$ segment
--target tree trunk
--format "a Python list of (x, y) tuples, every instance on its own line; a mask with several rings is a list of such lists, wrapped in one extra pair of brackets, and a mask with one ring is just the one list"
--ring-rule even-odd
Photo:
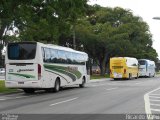
[(104, 57), (102, 64), (102, 75), (105, 76), (106, 70), (106, 57)]
[(76, 39), (75, 28), (75, 24), (73, 24), (73, 49), (77, 50), (76, 49)]
[(109, 64), (110, 60), (110, 56), (108, 55), (106, 59), (106, 73), (109, 74), (110, 74), (110, 62)]
[(107, 71), (107, 66), (109, 66), (109, 59), (110, 57), (108, 53), (105, 53), (104, 57), (101, 57), (99, 60), (101, 73), (102, 76), (105, 76), (105, 74)]
[(99, 59), (100, 66), (101, 74), (103, 77), (105, 75), (106, 69), (106, 57), (102, 57), (104, 58)]
[(2, 25), (0, 29), (0, 40), (2, 40), (3, 34), (5, 30), (6, 26), (4, 25)]

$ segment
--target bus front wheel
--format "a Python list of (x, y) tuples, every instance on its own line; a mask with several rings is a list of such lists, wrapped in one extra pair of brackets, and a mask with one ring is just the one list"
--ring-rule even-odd
[(80, 86), (78, 87), (83, 88), (85, 87), (86, 80), (85, 82), (85, 77), (83, 77), (82, 82), (83, 83), (78, 85)]
[(132, 79), (132, 75), (133, 74), (129, 73), (129, 78), (127, 79), (131, 80)]
[(137, 76), (136, 75), (135, 79), (138, 79), (138, 73)]
[(54, 87), (54, 92), (58, 92), (60, 89), (60, 80), (58, 79), (56, 79)]
[(151, 78), (151, 73), (149, 73), (149, 78)]

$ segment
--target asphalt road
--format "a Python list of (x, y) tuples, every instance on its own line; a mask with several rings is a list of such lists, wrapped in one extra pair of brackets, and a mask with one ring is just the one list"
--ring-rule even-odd
[[(137, 114), (149, 114), (160, 113), (160, 77), (155, 77), (153, 78), (142, 78), (130, 80), (121, 80), (115, 81), (106, 79), (105, 81), (88, 83), (85, 88), (79, 88), (76, 86), (69, 87), (64, 89), (57, 93), (47, 93), (43, 91), (36, 92), (35, 94), (15, 93), (17, 94), (0, 95), (0, 113), (2, 113), (1, 118), (10, 117), (15, 117), (13, 118), (19, 117), (19, 119), (27, 120), (28, 119), (33, 120), (40, 119), (47, 120), (76, 119), (80, 120), (84, 119), (89, 120), (93, 120), (106, 119), (110, 120), (112, 119), (116, 120), (121, 119), (134, 119), (135, 117), (130, 115)], [(8, 112), (9, 116), (6, 115)]]

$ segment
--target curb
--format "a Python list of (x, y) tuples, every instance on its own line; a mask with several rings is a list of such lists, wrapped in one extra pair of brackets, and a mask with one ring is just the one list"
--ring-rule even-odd
[[(101, 79), (93, 79), (88, 81), (88, 83), (95, 83), (107, 81), (112, 79), (108, 78), (103, 78)], [(21, 90), (17, 90), (19, 91), (8, 93), (0, 93), (0, 97), (2, 95), (7, 95), (19, 93), (24, 92)]]
[(18, 90), (18, 91), (7, 93), (0, 93), (0, 96), (5, 95), (9, 95), (13, 94), (22, 93), (23, 91), (22, 90)]
[(88, 84), (89, 83), (100, 82), (111, 80), (110, 78), (104, 78), (100, 79), (95, 79), (89, 80)]

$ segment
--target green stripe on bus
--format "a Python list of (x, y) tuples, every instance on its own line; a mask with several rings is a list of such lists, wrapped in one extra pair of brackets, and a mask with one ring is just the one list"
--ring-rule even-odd
[(68, 67), (57, 66), (55, 65), (50, 65), (44, 64), (44, 67), (47, 69), (58, 72), (64, 74), (68, 76), (74, 81), (76, 80), (76, 76), (79, 80), (81, 77), (81, 73), (77, 70), (69, 70)]
[(35, 78), (35, 76), (26, 74), (13, 73), (7, 73), (9, 74), (17, 76), (21, 76), (27, 78)]

